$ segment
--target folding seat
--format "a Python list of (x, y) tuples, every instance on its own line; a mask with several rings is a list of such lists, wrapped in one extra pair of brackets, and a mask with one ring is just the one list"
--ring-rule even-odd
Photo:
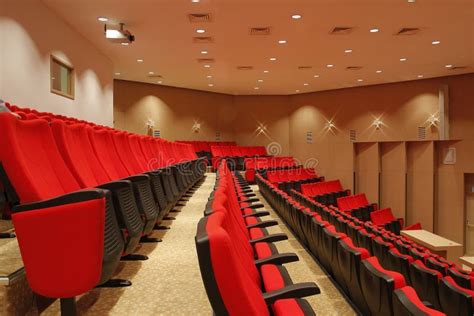
[[(290, 279), (284, 280), (285, 276), (277, 273), (278, 277), (283, 278), (275, 285), (274, 276), (275, 266), (271, 264), (260, 265), (261, 273), (259, 273), (255, 264), (251, 262), (250, 258), (239, 253), (235, 245), (235, 240), (230, 236), (223, 223), (225, 214), (216, 213), (202, 219), (199, 223), (196, 238), (196, 244), (201, 273), (208, 297), (214, 312), (217, 315), (314, 315), (314, 313), (305, 301), (300, 298), (316, 294), (320, 292), (314, 283), (292, 284)], [(263, 287), (267, 292), (262, 289), (261, 282), (263, 282)], [(266, 290), (267, 286), (272, 290)]]
[(464, 288), (474, 290), (474, 272), (468, 272), (457, 269), (454, 267), (452, 267), (448, 269), (448, 276), (452, 277), (458, 285), (459, 285)]
[(446, 314), (431, 308), (427, 306), (421, 301), (416, 292), (411, 286), (406, 286), (393, 291), (393, 316), (442, 316)]
[(426, 260), (426, 266), (431, 269), (437, 270), (438, 271), (444, 276), (446, 276), (448, 272), (449, 265), (445, 263), (443, 263), (437, 260), (436, 258), (432, 257), (428, 257)]
[(405, 286), (404, 276), (396, 272), (384, 269), (379, 263), (376, 257), (371, 257), (364, 260), (363, 259), (360, 270), (360, 275), (362, 292), (368, 305), (369, 310), (371, 315), (392, 315), (393, 308), (392, 299), (393, 291), (401, 288)]
[(366, 229), (362, 229), (358, 231), (358, 238), (357, 245), (360, 247), (362, 247), (368, 250), (370, 254), (373, 254), (372, 243), (372, 239), (375, 238), (375, 235), (370, 233), (368, 233)]
[[(88, 130), (89, 138), (99, 161), (100, 161), (103, 168), (112, 180), (128, 180), (132, 182), (138, 208), (145, 225), (142, 241), (160, 241), (157, 239), (152, 239), (145, 237), (151, 233), (156, 223), (158, 216), (158, 209), (151, 188), (149, 176), (142, 174), (134, 174), (130, 163), (132, 155), (126, 154), (131, 152), (130, 148), (125, 152), (116, 149), (112, 135), (112, 132), (104, 129), (96, 130), (89, 128)], [(122, 162), (127, 160), (127, 168)], [(126, 159), (128, 155), (130, 159)]]
[(394, 242), (394, 246), (397, 248), (400, 253), (407, 255), (411, 255), (410, 248), (411, 250), (412, 246), (408, 244), (407, 244), (402, 240), (395, 240)]
[(384, 267), (388, 264), (387, 263), (389, 252), (390, 249), (394, 248), (393, 244), (388, 242), (386, 242), (379, 236), (372, 239), (372, 245), (373, 255), (378, 258), (379, 263)]
[(57, 148), (48, 123), (43, 120), (22, 121), (7, 113), (0, 113), (0, 125), (2, 132), (0, 139), (0, 148), (9, 149), (0, 151), (0, 177), (8, 195), (9, 202), (14, 206), (12, 216), (29, 285), (35, 293), (52, 298), (69, 298), (85, 293), (97, 285), (107, 282), (118, 265), (124, 246), (124, 242), (115, 217), (109, 191), (98, 189), (82, 190), (65, 164)]
[(330, 225), (325, 227), (322, 229), (321, 240), (320, 245), (322, 250), (320, 258), (318, 258), (328, 273), (334, 275), (339, 274), (339, 266), (337, 263), (337, 247), (338, 241), (342, 239), (347, 237), (345, 234), (337, 232), (334, 226)]
[(412, 286), (417, 292), (420, 297), (423, 301), (427, 301), (433, 305), (436, 310), (441, 308), (439, 299), (438, 290), (438, 284), (442, 277), (442, 274), (436, 270), (430, 269), (424, 265), (423, 261), (417, 260), (410, 264), (410, 277)]
[(415, 260), (419, 260), (423, 262), (423, 264), (425, 264), (428, 257), (430, 257), (430, 253), (424, 252), (422, 252), (416, 248), (412, 247), (409, 250), (409, 255), (411, 255)]
[(464, 288), (458, 285), (453, 278), (448, 276), (440, 280), (439, 287), (439, 296), (440, 300), (441, 308), (448, 316), (455, 316), (468, 315), (470, 316), (474, 314), (474, 291), (469, 289)]
[(407, 284), (411, 284), (410, 269), (410, 264), (415, 261), (411, 256), (400, 253), (397, 248), (391, 248), (386, 256), (385, 261), (384, 268), (401, 273), (404, 277)]
[(350, 238), (343, 238), (338, 243), (337, 253), (338, 259), (339, 269), (341, 272), (344, 288), (346, 292), (361, 312), (364, 314), (368, 314), (368, 307), (362, 292), (361, 286), (360, 271), (361, 261), (371, 257), (367, 249), (355, 246)]

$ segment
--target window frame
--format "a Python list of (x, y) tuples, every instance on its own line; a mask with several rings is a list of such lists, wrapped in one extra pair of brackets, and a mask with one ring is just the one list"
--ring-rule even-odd
[[(74, 67), (70, 64), (53, 55), (50, 55), (50, 92), (73, 100), (75, 99), (75, 71)], [(55, 89), (54, 90), (53, 77), (53, 67), (54, 63), (56, 63), (68, 69), (70, 73), (70, 75), (68, 79), (70, 88), (71, 94)]]

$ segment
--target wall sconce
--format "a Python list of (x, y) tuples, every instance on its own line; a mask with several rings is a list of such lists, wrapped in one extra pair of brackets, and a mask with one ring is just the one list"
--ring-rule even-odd
[(192, 127), (192, 131), (195, 133), (199, 133), (201, 126), (201, 124), (197, 122), (195, 122)]
[(427, 122), (428, 122), (430, 127), (435, 126), (437, 126), (437, 123), (439, 123), (439, 118), (434, 114), (433, 114), (428, 118)]
[(148, 119), (146, 122), (146, 127), (147, 125), (148, 129), (153, 129), (155, 126), (155, 121), (151, 119)]
[(267, 130), (266, 126), (262, 123), (259, 123), (256, 130), (257, 136), (263, 133), (264, 134), (265, 134)]
[(383, 123), (380, 118), (377, 118), (373, 121), (372, 126), (374, 126), (376, 129), (380, 129), (383, 124)]
[(325, 126), (327, 130), (331, 130), (335, 128), (336, 127), (335, 125), (332, 121), (328, 121), (326, 124), (326, 126)]

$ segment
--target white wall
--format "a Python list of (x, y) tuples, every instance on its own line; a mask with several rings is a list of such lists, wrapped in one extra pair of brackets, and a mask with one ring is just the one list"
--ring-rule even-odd
[[(46, 111), (75, 117), (105, 125), (113, 126), (113, 66), (111, 61), (82, 36), (56, 15), (39, 0), (0, 0), (0, 98), (13, 104), (35, 108), (41, 111)], [(75, 67), (75, 99), (73, 100), (54, 94), (50, 92), (50, 57), (51, 53)]]

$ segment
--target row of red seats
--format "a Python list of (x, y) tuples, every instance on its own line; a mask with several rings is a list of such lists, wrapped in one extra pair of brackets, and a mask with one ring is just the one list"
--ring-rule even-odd
[(78, 123), (68, 118), (63, 120), (45, 113), (28, 112), (19, 119), (9, 113), (0, 113), (0, 125), (2, 132), (0, 158), (0, 178), (12, 210), (12, 217), (28, 281), (32, 290), (36, 293), (51, 298), (71, 298), (84, 293), (96, 286), (128, 286), (132, 283), (125, 280), (110, 280), (120, 260), (147, 260), (146, 256), (132, 254), (139, 242), (159, 242), (149, 236), (166, 215), (193, 186), (201, 180), (205, 169), (190, 146), (98, 126), (91, 123)]
[[(434, 272), (420, 260), (414, 260), (406, 266), (402, 263), (408, 255), (402, 255), (394, 245), (395, 241), (406, 239), (369, 223), (365, 223), (335, 207), (327, 207), (293, 190), (290, 196), (258, 175), (257, 182), (264, 196), (274, 208), (287, 222), (330, 274), (332, 274), (341, 287), (364, 315), (445, 315), (437, 310), (442, 310), (448, 315), (472, 315), (473, 293), (471, 289), (462, 287), (450, 276), (441, 277), (434, 282), (430, 282), (429, 274)], [(446, 260), (433, 254), (431, 261), (441, 262)], [(427, 250), (411, 242), (414, 249)], [(426, 301), (427, 306), (421, 301)], [(458, 273), (463, 274), (459, 269)]]
[(327, 205), (335, 205), (338, 198), (345, 196), (349, 196), (351, 194), (350, 190), (344, 190), (339, 180), (333, 180), (327, 181), (313, 183), (303, 184), (301, 187), (301, 191), (304, 195), (309, 196), (321, 203)]
[(264, 170), (273, 169), (282, 169), (292, 167), (296, 167), (298, 162), (292, 157), (285, 157), (280, 156), (278, 157), (262, 157), (246, 158), (244, 159), (245, 173), (245, 179), (250, 183), (254, 183), (255, 181), (254, 179), (256, 171), (266, 169)]
[(313, 283), (294, 284), (283, 265), (287, 263), (297, 261), (298, 257), (291, 253), (279, 253), (273, 243), (288, 238), (285, 234), (268, 234), (266, 227), (277, 225), (277, 221), (262, 221), (261, 217), (270, 213), (256, 210), (264, 205), (252, 203), (258, 200), (240, 176), (231, 173), (224, 160), (217, 171), (217, 181), (213, 197), (203, 219), (199, 222), (196, 238), (195, 238), (202, 278), (215, 315), (315, 315), (311, 307), (302, 297), (316, 294), (320, 292), (318, 287)]
[(228, 141), (230, 142), (222, 141), (176, 141), (179, 143), (184, 143), (193, 145), (194, 150), (196, 153), (201, 152), (211, 152), (211, 146), (236, 146), (236, 142), (234, 141)]
[(315, 170), (311, 168), (296, 167), (294, 168), (281, 169), (273, 170), (268, 170), (263, 174), (270, 182), (275, 184), (281, 189), (287, 192), (292, 189), (301, 190), (301, 185), (306, 183), (319, 182), (324, 180), (324, 178), (318, 176)]
[(214, 157), (246, 157), (263, 156), (267, 156), (267, 152), (265, 146), (211, 146), (211, 152)]

